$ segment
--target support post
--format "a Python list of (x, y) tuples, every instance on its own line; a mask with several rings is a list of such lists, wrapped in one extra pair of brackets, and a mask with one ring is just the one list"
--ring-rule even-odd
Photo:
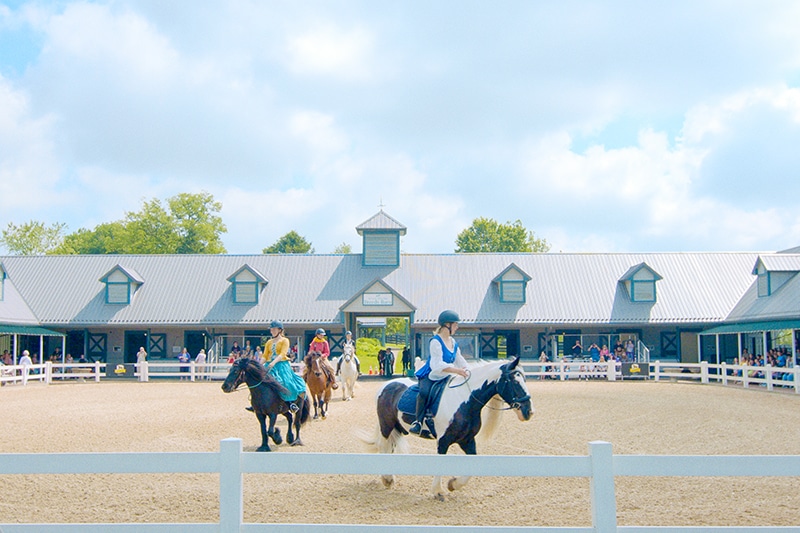
[(243, 520), (243, 478), (241, 468), (242, 440), (237, 438), (228, 438), (222, 440), (220, 444), (220, 533), (239, 533)]
[(592, 521), (594, 529), (597, 533), (617, 533), (616, 501), (613, 464), (613, 454), (611, 442), (595, 441), (590, 443), (590, 454), (592, 473), (590, 487), (591, 499)]

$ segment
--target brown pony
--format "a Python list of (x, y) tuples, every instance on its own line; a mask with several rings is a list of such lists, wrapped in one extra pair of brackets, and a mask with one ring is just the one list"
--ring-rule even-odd
[(332, 370), (327, 365), (320, 352), (312, 351), (307, 354), (304, 359), (305, 367), (303, 373), (303, 377), (306, 383), (314, 405), (314, 419), (320, 418), (326, 419), (326, 411), (331, 395), (332, 388), (331, 383), (335, 378), (332, 374)]

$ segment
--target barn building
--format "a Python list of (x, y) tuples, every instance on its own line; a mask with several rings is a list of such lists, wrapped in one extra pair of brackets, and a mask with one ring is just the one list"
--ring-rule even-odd
[(43, 353), (62, 352), (115, 364), (134, 361), (139, 347), (145, 347), (151, 360), (173, 359), (184, 345), (193, 354), (204, 347), (213, 358), (227, 354), (233, 342), (258, 344), (264, 341), (271, 320), (280, 320), (302, 354), (318, 326), (327, 329), (333, 353), (339, 352), (346, 329), (359, 335), (391, 318), (408, 319), (404, 339), (414, 354), (423, 356), (440, 310), (455, 309), (463, 319), (457, 336), (465, 356), (490, 358), (514, 355), (537, 360), (543, 350), (552, 360), (570, 354), (577, 340), (585, 351), (593, 343), (610, 345), (633, 340), (638, 358), (691, 362), (732, 362), (744, 347), (756, 355), (781, 346), (797, 355), (800, 332), (800, 248), (778, 252), (408, 254), (401, 252), (401, 238), (408, 229), (382, 210), (355, 228), (362, 239), (361, 254), (227, 255), (93, 255), (0, 257), (0, 351)]

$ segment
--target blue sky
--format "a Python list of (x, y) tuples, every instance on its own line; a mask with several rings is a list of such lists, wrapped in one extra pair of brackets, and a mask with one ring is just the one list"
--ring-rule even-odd
[(122, 0), (106, 2), (0, 2), (0, 228), (32, 220), (66, 223), (70, 232), (123, 218), (126, 212), (139, 210), (144, 200), (206, 190), (223, 203), (224, 243), (229, 253), (258, 253), (291, 229), (300, 232), (323, 254), (346, 242), (358, 253), (361, 240), (353, 228), (383, 208), (409, 228), (401, 247), (408, 253), (452, 253), (457, 234), (480, 216), (504, 222), (518, 220), (552, 245), (552, 252), (768, 251), (800, 246), (800, 3), (793, 1), (743, 2), (694, 1), (656, 2), (511, 1), (485, 2), (305, 2), (239, 1), (194, 3)]

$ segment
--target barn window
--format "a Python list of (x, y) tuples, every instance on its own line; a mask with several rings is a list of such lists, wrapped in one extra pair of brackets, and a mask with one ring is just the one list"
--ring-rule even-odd
[(249, 266), (245, 265), (234, 274), (227, 279), (232, 285), (233, 302), (236, 304), (245, 304), (249, 305), (258, 304), (262, 288), (267, 285), (267, 280), (255, 270)]
[(143, 284), (141, 277), (134, 271), (118, 265), (99, 280), (105, 284), (105, 300), (106, 304), (123, 305), (130, 304), (135, 293), (139, 286)]

